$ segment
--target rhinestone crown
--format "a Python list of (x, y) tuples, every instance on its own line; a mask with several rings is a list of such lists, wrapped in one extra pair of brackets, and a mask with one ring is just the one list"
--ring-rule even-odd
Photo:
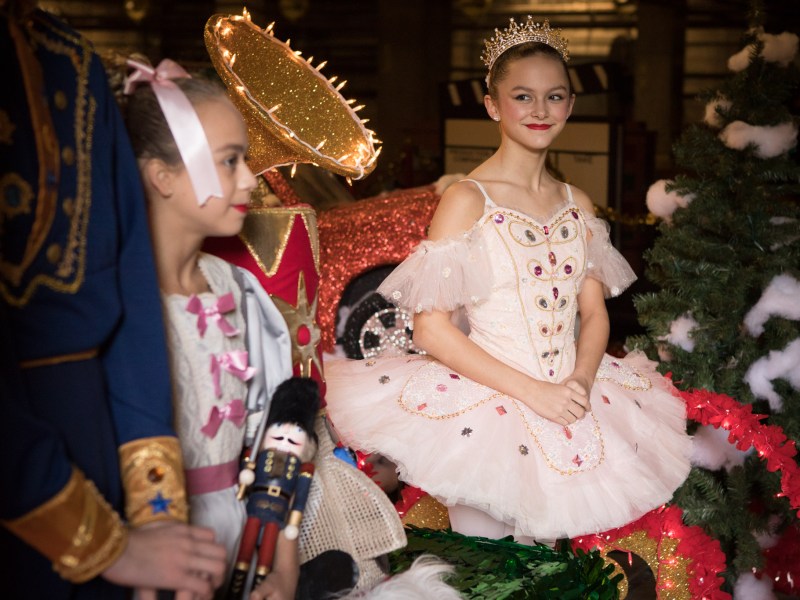
[(481, 59), (489, 70), (498, 57), (511, 47), (528, 42), (538, 42), (546, 44), (559, 52), (565, 62), (569, 60), (568, 43), (566, 39), (561, 36), (561, 29), (551, 29), (547, 18), (542, 23), (534, 22), (532, 15), (528, 15), (524, 25), (519, 24), (510, 18), (510, 26), (502, 31), (495, 29), (495, 36), (488, 40), (484, 40), (485, 48), (481, 55)]

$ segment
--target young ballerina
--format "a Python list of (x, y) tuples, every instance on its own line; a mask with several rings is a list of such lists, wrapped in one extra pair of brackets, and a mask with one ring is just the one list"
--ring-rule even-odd
[[(594, 216), (592, 203), (584, 192), (556, 180), (545, 167), (548, 148), (564, 128), (575, 101), (566, 66), (567, 44), (557, 31), (529, 19), (515, 23), (486, 43), (483, 59), (489, 69), (484, 107), (500, 127), (501, 143), (497, 152), (442, 195), (426, 240), (381, 284), (380, 293), (415, 314), (413, 341), (429, 355), (328, 363), (328, 413), (345, 444), (384, 455), (398, 465), (399, 478), (432, 494), (448, 506), (452, 528), (463, 534), (497, 538), (511, 534), (520, 542), (546, 541), (606, 530), (628, 523), (667, 501), (689, 472), (690, 438), (686, 435), (683, 403), (671, 394), (671, 386), (642, 355), (616, 359), (604, 354), (610, 329), (603, 295), (617, 295), (635, 279), (630, 267), (610, 243), (606, 225)], [(451, 312), (464, 306), (471, 331), (466, 335), (451, 322)]]
[[(263, 291), (258, 303), (263, 315), (249, 309), (250, 296), (259, 286), (252, 276), (218, 258), (200, 251), (206, 236), (233, 236), (241, 230), (255, 178), (245, 162), (248, 145), (247, 128), (222, 87), (202, 79), (191, 79), (177, 64), (164, 60), (157, 69), (130, 61), (135, 70), (127, 81), (146, 83), (128, 87), (127, 120), (144, 184), (166, 324), (173, 380), (176, 426), (183, 453), (190, 504), (190, 522), (214, 528), (218, 540), (225, 545), (231, 568), (246, 516), (244, 504), (236, 497), (240, 455), (244, 446), (248, 382), (252, 380), (268, 392), (291, 375), (290, 341), (282, 317)], [(279, 536), (274, 571), (249, 598), (293, 598), (298, 575), (297, 543)], [(257, 369), (250, 365), (246, 337), (265, 331), (259, 345), (267, 359)]]

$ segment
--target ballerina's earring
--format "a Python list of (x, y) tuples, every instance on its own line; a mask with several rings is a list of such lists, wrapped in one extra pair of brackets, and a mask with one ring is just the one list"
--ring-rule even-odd
[(500, 120), (500, 116), (498, 115), (494, 115), (496, 116), (492, 116), (492, 119), (497, 122), (501, 121)]

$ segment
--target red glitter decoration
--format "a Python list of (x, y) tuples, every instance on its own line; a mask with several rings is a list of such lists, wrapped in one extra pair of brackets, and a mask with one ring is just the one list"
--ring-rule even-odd
[(326, 351), (331, 352), (335, 344), (335, 320), (340, 299), (347, 285), (358, 276), (380, 266), (399, 264), (406, 258), (413, 248), (426, 238), (428, 227), (440, 197), (434, 190), (434, 186), (425, 186), (390, 193), (386, 195), (357, 201), (351, 204), (335, 207), (318, 214), (318, 228), (320, 247), (320, 275), (318, 321), (321, 331), (321, 347)]
[(280, 199), (283, 206), (291, 206), (303, 203), (300, 198), (280, 172), (274, 169), (263, 172), (262, 176), (267, 182), (273, 193)]
[(501, 405), (496, 407), (496, 410), (499, 415), (505, 415), (507, 412), (505, 408)]
[(612, 404), (611, 403), (609, 399), (606, 395), (602, 395), (602, 399), (604, 403), (608, 404)]
[(568, 427), (565, 426), (563, 429), (565, 435), (567, 439), (572, 439), (573, 435), (571, 431)]
[(773, 590), (787, 595), (796, 596), (800, 585), (800, 528), (795, 524), (786, 529), (773, 547), (764, 550), (765, 566), (761, 573), (766, 574), (773, 583)]
[(423, 497), (427, 495), (425, 492), (418, 488), (413, 486), (405, 485), (400, 492), (400, 499), (395, 503), (395, 507), (400, 517), (403, 518), (412, 507)]
[[(616, 549), (628, 552), (626, 548), (617, 548), (616, 541), (643, 530), (649, 538), (660, 544), (664, 537), (679, 540), (676, 551), (679, 556), (688, 558), (687, 571), (689, 578), (689, 589), (692, 598), (711, 600), (729, 600), (732, 596), (720, 589), (724, 581), (720, 574), (725, 570), (725, 556), (721, 549), (718, 541), (711, 538), (698, 526), (686, 526), (682, 519), (683, 512), (676, 504), (668, 507), (661, 507), (652, 511), (630, 524), (601, 534), (581, 536), (571, 541), (572, 548), (587, 551), (593, 548), (610, 551)], [(657, 582), (658, 586), (667, 582)]]

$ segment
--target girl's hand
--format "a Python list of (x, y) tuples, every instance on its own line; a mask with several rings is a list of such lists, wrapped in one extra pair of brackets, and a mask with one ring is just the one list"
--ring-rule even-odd
[[(574, 374), (562, 382), (564, 385), (589, 398), (592, 385), (590, 381), (586, 378)], [(591, 410), (591, 406), (587, 405), (585, 410), (590, 411)]]
[(294, 575), (277, 570), (270, 573), (250, 594), (249, 600), (293, 600), (295, 597), (297, 582), (297, 572)]
[(538, 382), (537, 388), (530, 396), (529, 400), (522, 399), (526, 405), (542, 417), (560, 425), (569, 425), (584, 417), (585, 413), (590, 410), (589, 397), (584, 384), (572, 379), (562, 384), (555, 384), (544, 382)]
[(137, 588), (143, 600), (156, 597), (156, 589), (177, 590), (176, 598), (185, 600), (194, 599), (203, 600), (212, 598), (214, 590), (222, 583), (225, 570), (225, 548), (214, 542), (214, 532), (209, 529), (173, 522), (164, 521), (143, 526), (129, 531), (127, 546), (120, 558), (103, 573), (103, 577), (111, 582)]

